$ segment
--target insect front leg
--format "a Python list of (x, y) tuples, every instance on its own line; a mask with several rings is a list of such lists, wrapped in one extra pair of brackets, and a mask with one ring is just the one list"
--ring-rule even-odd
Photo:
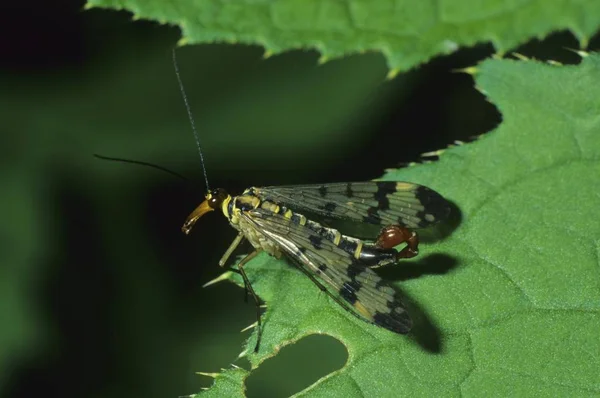
[[(223, 267), (231, 255), (239, 245), (243, 241), (244, 235), (241, 231), (236, 237), (222, 257), (219, 262), (219, 266)], [(247, 302), (248, 300), (248, 288), (245, 277), (244, 279), (244, 301)], [(245, 262), (249, 261), (253, 257), (249, 258), (250, 254), (241, 261)], [(254, 251), (252, 254), (257, 255)]]
[(226, 263), (228, 259), (242, 241), (244, 237), (243, 233), (240, 232), (236, 237), (222, 257), (219, 262), (219, 266), (223, 267)]
[(417, 233), (407, 228), (396, 225), (391, 225), (382, 229), (375, 244), (379, 248), (389, 249), (406, 242), (406, 246), (396, 254), (396, 259), (412, 258), (418, 255), (418, 249), (419, 239)]
[(245, 288), (245, 297), (247, 302), (247, 293), (250, 292), (255, 302), (256, 307), (257, 325), (257, 341), (254, 352), (258, 352), (259, 346), (261, 340), (262, 334), (261, 320), (260, 318), (261, 314), (260, 307), (260, 300), (252, 287), (243, 267), (245, 266), (247, 262), (251, 260), (261, 251), (257, 249), (249, 254), (241, 260), (238, 266), (239, 271), (243, 279)]

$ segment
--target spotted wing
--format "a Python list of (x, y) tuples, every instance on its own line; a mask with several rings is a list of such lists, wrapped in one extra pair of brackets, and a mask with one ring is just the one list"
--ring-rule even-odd
[(269, 200), (292, 208), (306, 211), (327, 217), (382, 226), (393, 225), (398, 225), (410, 228), (423, 228), (435, 223), (447, 217), (450, 211), (449, 204), (441, 195), (427, 187), (407, 182), (379, 181), (324, 184), (319, 185), (277, 186), (258, 188), (253, 188), (254, 194), (264, 200)]
[[(404, 334), (409, 332), (412, 326), (412, 322), (396, 291), (374, 272), (352, 256), (312, 230), (285, 217), (262, 209), (257, 209), (242, 213), (245, 224), (251, 227), (281, 248), (306, 273), (319, 277), (326, 285), (328, 293), (342, 306), (360, 317), (394, 332)], [(345, 305), (341, 298), (351, 305)]]

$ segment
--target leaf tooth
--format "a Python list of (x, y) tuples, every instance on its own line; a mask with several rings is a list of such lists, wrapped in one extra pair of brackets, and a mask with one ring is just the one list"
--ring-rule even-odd
[(465, 73), (471, 75), (476, 75), (479, 71), (476, 66), (469, 66), (469, 67), (454, 69), (453, 68), (452, 72), (457, 73)]
[(240, 331), (242, 333), (251, 329), (257, 326), (258, 322), (256, 320), (255, 322), (244, 328)]
[(571, 27), (569, 30), (577, 39), (579, 43), (579, 48), (583, 49), (587, 48), (589, 44), (589, 39), (588, 35), (584, 33), (579, 29), (575, 27)]
[(265, 47), (265, 50), (262, 57), (266, 60), (276, 55), (276, 52), (273, 50)]
[[(176, 46), (177, 47), (181, 47), (190, 44), (189, 40), (186, 35), (182, 35), (182, 37), (177, 41)], [(182, 26), (181, 30), (184, 31), (184, 29)]]
[(328, 55), (322, 53), (317, 61), (318, 64), (321, 65), (322, 65), (328, 62), (330, 59)]
[(399, 68), (390, 68), (386, 76), (386, 80), (391, 80), (397, 76), (399, 74), (400, 70)]
[(512, 52), (511, 55), (512, 55), (516, 58), (522, 61), (528, 61), (531, 59), (526, 56), (520, 53), (516, 52)]
[(583, 50), (575, 49), (568, 47), (564, 47), (565, 50), (575, 53), (583, 59), (589, 56), (591, 54), (588, 52)]
[(440, 149), (423, 153), (419, 156), (423, 158), (433, 157), (437, 157), (441, 155), (445, 150), (446, 149)]
[(194, 372), (199, 375), (213, 378), (217, 378), (220, 374), (221, 373), (209, 372)]
[(238, 353), (237, 359), (240, 359), (245, 357), (249, 354), (248, 353), (247, 349), (244, 349), (239, 355)]
[(229, 280), (233, 273), (231, 272), (233, 271), (229, 271), (225, 272), (216, 278), (208, 282), (201, 286), (204, 288), (217, 283), (225, 280)]

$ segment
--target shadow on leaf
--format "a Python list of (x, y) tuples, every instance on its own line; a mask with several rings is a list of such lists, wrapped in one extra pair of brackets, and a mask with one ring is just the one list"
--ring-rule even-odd
[(457, 258), (446, 254), (436, 253), (420, 258), (418, 261), (394, 264), (376, 271), (383, 278), (392, 281), (403, 281), (418, 278), (425, 275), (442, 275), (447, 273), (458, 266), (458, 262)]
[[(418, 278), (424, 275), (442, 275), (449, 272), (458, 265), (458, 261), (455, 257), (444, 254), (432, 254), (412, 263), (401, 264), (397, 264), (378, 271), (377, 273), (384, 278), (391, 281), (401, 281)], [(413, 327), (409, 335), (410, 339), (428, 352), (435, 354), (440, 354), (443, 350), (440, 330), (434, 323), (424, 308), (417, 303), (419, 302), (400, 290), (401, 294), (413, 321)]]
[(441, 335), (441, 332), (439, 328), (433, 321), (425, 309), (418, 304), (413, 298), (401, 291), (401, 294), (413, 321), (413, 328), (407, 337), (426, 351), (433, 354), (440, 354), (443, 350)]

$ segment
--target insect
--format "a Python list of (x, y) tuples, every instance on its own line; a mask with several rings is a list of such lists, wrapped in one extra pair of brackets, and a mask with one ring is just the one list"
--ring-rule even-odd
[[(409, 333), (412, 322), (397, 292), (371, 269), (392, 263), (418, 255), (418, 236), (412, 229), (425, 227), (445, 218), (449, 212), (449, 205), (442, 196), (427, 187), (405, 182), (372, 181), (368, 182), (253, 188), (246, 189), (240, 196), (232, 196), (222, 189), (214, 189), (207, 194), (205, 200), (189, 215), (182, 228), (187, 235), (199, 218), (211, 211), (221, 211), (238, 234), (219, 262), (224, 267), (229, 257), (243, 240), (247, 239), (255, 249), (237, 264), (245, 285), (257, 304), (257, 318), (258, 336), (255, 352), (259, 347), (261, 332), (259, 300), (251, 285), (243, 266), (262, 251), (279, 258), (285, 255), (324, 292), (344, 308), (361, 319), (401, 334)], [(376, 225), (383, 227), (372, 243), (347, 235), (308, 218), (297, 210), (326, 217)], [(406, 243), (402, 250), (396, 251), (393, 247)]]
[[(255, 353), (259, 348), (262, 332), (260, 312), (260, 302), (243, 267), (261, 251), (278, 258), (285, 256), (340, 306), (359, 318), (397, 333), (404, 334), (411, 330), (412, 322), (404, 304), (396, 291), (374, 272), (373, 268), (395, 263), (402, 259), (418, 255), (418, 237), (414, 229), (426, 227), (446, 218), (450, 211), (449, 203), (438, 193), (424, 186), (406, 182), (377, 181), (291, 186), (251, 187), (238, 196), (232, 196), (222, 189), (210, 190), (199, 140), (173, 52), (173, 61), (180, 88), (199, 150), (208, 193), (203, 201), (185, 220), (182, 230), (187, 235), (201, 216), (212, 211), (221, 211), (238, 234), (220, 260), (219, 265), (224, 267), (231, 255), (245, 238), (255, 248), (236, 265), (243, 279), (246, 293), (250, 293), (256, 303), (257, 313), (257, 338)], [(314, 221), (312, 217), (346, 221), (352, 224), (377, 226), (378, 231), (368, 233), (361, 239), (341, 232), (320, 222)], [(401, 244), (406, 244), (399, 252), (393, 248)]]

